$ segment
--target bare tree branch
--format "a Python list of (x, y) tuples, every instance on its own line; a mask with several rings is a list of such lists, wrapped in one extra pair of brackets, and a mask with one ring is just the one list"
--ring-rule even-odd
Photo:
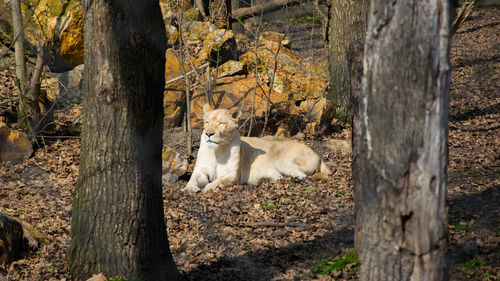
[[(206, 63), (198, 67), (193, 67), (193, 70), (190, 71), (184, 74), (188, 76), (194, 73), (194, 74), (198, 74), (197, 71), (209, 66), (209, 63)], [(184, 75), (182, 75), (175, 78), (169, 80), (164, 83), (167, 85), (171, 83), (175, 82), (184, 78)]]
[(184, 43), (182, 27), (183, 22), (184, 8), (183, 2), (181, 4), (181, 11), (179, 21), (179, 37), (180, 59), (180, 66), (183, 76), (185, 80), (185, 85), (186, 107), (186, 114), (187, 144), (187, 150), (188, 154), (192, 154), (192, 140), (191, 117), (191, 105), (190, 82), (188, 76), (184, 67)]

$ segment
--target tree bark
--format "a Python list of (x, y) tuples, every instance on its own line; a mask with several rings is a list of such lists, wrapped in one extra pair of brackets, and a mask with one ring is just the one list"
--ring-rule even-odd
[(349, 117), (350, 98), (349, 77), (346, 53), (348, 47), (352, 42), (363, 43), (365, 38), (367, 16), (369, 5), (369, 0), (352, 0), (348, 1), (342, 0), (328, 0), (328, 19), (325, 28), (325, 36), (328, 58), (330, 81), (330, 91), (329, 95), (336, 106), (336, 117), (343, 121), (348, 121)]
[(163, 210), (161, 175), (161, 163), (163, 112), (162, 104), (163, 98), (166, 37), (158, 1), (150, 0), (140, 2), (129, 0), (94, 0), (83, 2), (85, 55), (84, 84), (84, 114), (82, 127), (79, 177), (75, 190), (73, 201), (71, 234), (72, 238), (68, 258), (73, 277), (78, 280), (84, 280), (100, 272), (109, 278), (123, 278), (131, 280), (180, 280), (180, 275), (175, 266), (169, 247)]
[(29, 97), (29, 105), (30, 119), (29, 117), (31, 132), (36, 138), (43, 129), (43, 125), (40, 107), (40, 93), (41, 79), (46, 61), (47, 49), (45, 45), (39, 42), (37, 58), (33, 69), (31, 75), (29, 87), (25, 90), (26, 92), (25, 96)]
[(25, 88), (26, 90), (27, 78), (25, 60), (24, 30), (20, 5), (20, 0), (11, 0), (10, 3), (14, 36), (15, 62), (16, 77), (19, 93), (19, 103), (17, 111), (18, 123), (22, 128), (28, 131), (29, 123), (27, 119), (29, 114), (29, 99), (26, 95)]
[(447, 175), (447, 129), (450, 74), (449, 54), (451, 27), (450, 7), (448, 0), (427, 1), (406, 1), (374, 0), (371, 5), (364, 55), (364, 70), (359, 108), (359, 150), (354, 153), (357, 163), (353, 172), (354, 186), (357, 197), (355, 204), (356, 222), (355, 245), (361, 260), (361, 280), (446, 280), (445, 250), (447, 225), (445, 204)]

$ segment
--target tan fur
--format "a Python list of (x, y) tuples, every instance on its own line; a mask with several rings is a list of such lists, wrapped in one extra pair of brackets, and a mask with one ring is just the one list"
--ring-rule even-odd
[(206, 191), (221, 187), (247, 183), (257, 185), (263, 179), (275, 180), (286, 175), (301, 179), (316, 172), (321, 172), (323, 180), (331, 172), (321, 159), (311, 148), (299, 142), (280, 137), (267, 136), (262, 138), (252, 137), (240, 137), (237, 126), (238, 119), (241, 114), (238, 108), (210, 110), (209, 106), (205, 105), (204, 129), (201, 138), (196, 165), (189, 181), (183, 191), (198, 192), (201, 188)]

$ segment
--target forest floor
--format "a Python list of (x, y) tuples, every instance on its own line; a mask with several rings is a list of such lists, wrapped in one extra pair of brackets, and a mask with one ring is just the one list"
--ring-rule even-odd
[[(329, 148), (330, 139), (350, 140), (350, 129), (346, 128), (322, 140), (304, 140), (320, 153), (334, 172), (329, 180), (320, 182), (309, 179), (299, 182), (286, 178), (274, 183), (264, 183), (259, 186), (235, 186), (214, 192), (190, 194), (179, 191), (186, 184), (185, 177), (175, 184), (164, 186), (163, 197), (170, 245), (177, 266), (188, 280), (296, 280), (317, 278), (323, 280), (359, 280), (354, 259), (350, 259), (342, 270), (333, 270), (328, 276), (317, 276), (321, 265), (335, 264), (326, 258), (345, 257), (353, 248), (354, 196), (351, 184), (350, 154), (333, 152)], [(451, 50), (452, 72), (449, 131), (448, 204), (449, 208), (448, 257), (451, 280), (500, 280), (500, 10), (491, 9), (476, 9), (454, 36)], [(47, 245), (4, 268), (0, 268), (0, 280), (62, 280), (71, 280), (65, 256), (70, 242), (70, 226), (72, 193), (78, 175), (79, 139), (56, 140), (37, 150), (32, 157), (17, 165), (0, 164), (0, 211), (30, 223), (44, 236)], [(271, 226), (276, 222), (291, 222), (295, 225)]]

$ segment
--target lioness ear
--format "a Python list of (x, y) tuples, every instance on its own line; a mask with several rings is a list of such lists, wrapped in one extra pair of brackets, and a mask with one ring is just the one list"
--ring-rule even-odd
[(212, 108), (210, 104), (209, 103), (205, 103), (203, 107), (203, 110), (205, 114), (206, 114), (211, 111), (212, 111)]
[(234, 107), (230, 109), (229, 108), (229, 112), (232, 119), (237, 120), (238, 120), (241, 115), (241, 112), (239, 108), (238, 107)]

